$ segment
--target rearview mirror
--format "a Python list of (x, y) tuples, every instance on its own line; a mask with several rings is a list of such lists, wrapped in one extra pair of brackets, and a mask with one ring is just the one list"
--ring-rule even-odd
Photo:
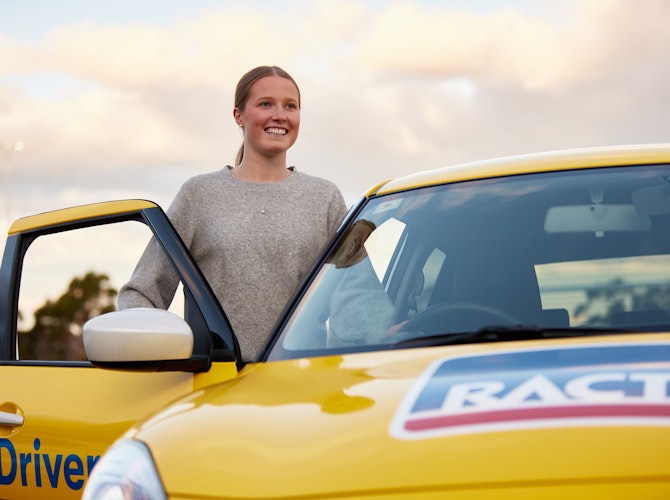
[(633, 205), (617, 204), (591, 204), (589, 205), (575, 205), (550, 207), (546, 214), (544, 228), (547, 233), (586, 232), (636, 231), (650, 230), (651, 224), (649, 217), (643, 216), (638, 213)]

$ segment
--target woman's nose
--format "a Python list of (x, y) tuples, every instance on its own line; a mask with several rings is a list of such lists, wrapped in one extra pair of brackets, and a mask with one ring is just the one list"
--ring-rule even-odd
[(275, 107), (274, 112), (272, 118), (275, 120), (279, 121), (283, 121), (287, 119), (286, 110), (282, 107), (277, 106), (279, 107)]

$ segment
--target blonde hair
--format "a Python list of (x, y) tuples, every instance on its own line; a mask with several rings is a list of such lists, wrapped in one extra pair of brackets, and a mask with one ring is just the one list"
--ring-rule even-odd
[[(273, 76), (279, 76), (290, 80), (295, 86), (298, 92), (298, 104), (300, 107), (300, 91), (298, 85), (288, 72), (277, 66), (259, 66), (244, 74), (239, 81), (236, 87), (234, 105), (240, 112), (244, 111), (251, 89), (256, 82), (264, 77)], [(244, 144), (243, 142), (237, 153), (235, 160), (235, 167), (239, 166), (242, 161), (244, 154)]]

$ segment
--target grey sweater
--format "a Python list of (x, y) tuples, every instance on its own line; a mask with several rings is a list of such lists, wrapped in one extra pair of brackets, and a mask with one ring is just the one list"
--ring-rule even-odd
[[(200, 267), (222, 305), (238, 338), (244, 360), (253, 360), (267, 339), (278, 317), (323, 246), (335, 231), (347, 210), (342, 194), (332, 182), (294, 170), (284, 180), (273, 183), (257, 183), (242, 181), (233, 176), (228, 167), (218, 171), (193, 177), (185, 182), (167, 211), (169, 217)], [(144, 307), (168, 308), (178, 285), (177, 276), (156, 242), (151, 240), (130, 279), (121, 289), (118, 298), (119, 308)]]

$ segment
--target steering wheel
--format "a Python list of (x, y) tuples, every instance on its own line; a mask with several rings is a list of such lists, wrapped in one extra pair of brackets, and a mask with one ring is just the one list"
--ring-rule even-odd
[[(523, 324), (522, 321), (504, 311), (488, 306), (472, 303), (458, 302), (456, 303), (441, 303), (432, 305), (417, 314), (402, 328), (401, 333), (411, 333), (425, 336), (458, 331), (476, 330), (487, 325), (500, 325), (501, 323), (505, 326)], [(458, 316), (461, 312), (468, 314), (459, 321)], [(455, 322), (464, 326), (454, 327)]]

